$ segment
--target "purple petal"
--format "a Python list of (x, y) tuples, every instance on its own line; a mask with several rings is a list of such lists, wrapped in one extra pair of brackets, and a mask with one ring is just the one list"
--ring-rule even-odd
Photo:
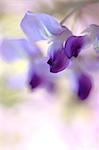
[(92, 82), (90, 78), (87, 74), (82, 73), (78, 78), (78, 90), (77, 94), (78, 96), (81, 100), (85, 100), (89, 95), (91, 91), (92, 87)]
[(28, 11), (25, 15), (21, 23), (22, 30), (23, 30), (26, 35), (27, 35), (30, 40), (35, 41), (43, 40), (48, 39), (48, 37), (52, 34), (59, 34), (61, 33), (66, 29), (60, 25), (52, 16), (42, 13), (33, 13), (29, 11)]
[(47, 61), (45, 57), (44, 59), (40, 59), (36, 61), (32, 64), (31, 62), (28, 75), (28, 84), (31, 89), (33, 89), (39, 86), (43, 86), (47, 88), (49, 91), (49, 89), (51, 90), (53, 88), (52, 85), (54, 79), (52, 73), (50, 73), (48, 64), (45, 62)]
[(42, 82), (42, 78), (38, 75), (39, 74), (33, 73), (30, 79), (28, 85), (29, 83), (29, 86), (32, 90), (36, 88), (41, 85)]
[(14, 61), (21, 58), (28, 57), (28, 56), (33, 58), (38, 56), (39, 54), (40, 56), (40, 51), (38, 47), (37, 49), (37, 46), (24, 39), (4, 39), (1, 44), (0, 47), (0, 54), (3, 59), (9, 62)]
[[(60, 34), (56, 36), (55, 37), (52, 41), (50, 45), (49, 44), (48, 53), (49, 57), (52, 59), (55, 57), (53, 56), (59, 53), (57, 53), (58, 49), (60, 51), (62, 48), (63, 50), (64, 41), (65, 43), (66, 39), (72, 35), (71, 31), (67, 28), (66, 27), (62, 27), (66, 30)], [(65, 55), (63, 51), (62, 55)], [(64, 56), (63, 57), (64, 59)]]
[(83, 47), (85, 43), (85, 36), (72, 36), (68, 38), (65, 44), (65, 50), (64, 48), (65, 53), (68, 58), (71, 58), (72, 56), (77, 57)]
[(67, 57), (64, 53), (64, 52), (63, 48), (62, 50), (57, 50), (54, 54), (52, 58), (51, 56), (47, 63), (50, 65), (50, 72), (55, 73), (57, 73), (63, 70), (67, 67), (69, 63), (69, 59)]

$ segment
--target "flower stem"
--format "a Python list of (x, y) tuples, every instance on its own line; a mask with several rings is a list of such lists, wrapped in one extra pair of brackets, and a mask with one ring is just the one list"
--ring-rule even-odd
[[(75, 8), (61, 20), (60, 24), (63, 25), (66, 20), (67, 22), (67, 20), (71, 15), (77, 11), (78, 11), (83, 7), (86, 5), (97, 3), (99, 2), (99, 0), (90, 0), (92, 1), (87, 1), (75, 2), (76, 6), (76, 8)], [(77, 3), (77, 4), (76, 5), (76, 3)]]

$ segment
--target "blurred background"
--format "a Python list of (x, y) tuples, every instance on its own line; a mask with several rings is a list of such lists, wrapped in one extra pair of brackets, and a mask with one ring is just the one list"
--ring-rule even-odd
[[(26, 75), (28, 70), (28, 60), (26, 59), (19, 60), (13, 63), (7, 63), (0, 58), (0, 150), (99, 150), (99, 121), (98, 117), (99, 115), (99, 100), (98, 72), (97, 74), (93, 72), (94, 84), (93, 90), (90, 96), (87, 101), (79, 102), (73, 93), (71, 89), (70, 72), (61, 73), (59, 78), (55, 82), (55, 89), (52, 93), (43, 88), (38, 88), (33, 91), (29, 90), (27, 86), (23, 86), (26, 79)], [(78, 5), (83, 4), (84, 0), (0, 0), (0, 40), (5, 37), (10, 38), (19, 38), (24, 36), (24, 35), (20, 27), (20, 23), (26, 11), (29, 10), (33, 12), (42, 12), (47, 13), (56, 17), (60, 21), (74, 9), (76, 9), (75, 13), (70, 16), (64, 24), (75, 34), (79, 35), (81, 31), (85, 28), (90, 24), (99, 24), (99, 0), (87, 0), (88, 4), (83, 6), (80, 10)], [(46, 50), (47, 44), (43, 43), (39, 46), (44, 50)], [(10, 86), (9, 82), (14, 83), (16, 80), (16, 84)], [(24, 81), (20, 80), (23, 79)]]

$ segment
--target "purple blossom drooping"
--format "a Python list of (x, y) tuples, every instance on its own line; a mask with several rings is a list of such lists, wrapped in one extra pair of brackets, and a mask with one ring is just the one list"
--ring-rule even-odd
[(78, 82), (77, 80), (78, 84), (78, 88), (77, 93), (78, 97), (82, 100), (86, 100), (84, 99), (88, 98), (89, 95), (91, 91), (92, 87), (92, 81), (88, 75), (84, 73), (81, 73), (79, 77), (78, 78)]
[[(20, 88), (20, 85), (22, 89), (22, 84), (23, 86), (23, 87), (28, 85), (31, 90), (32, 88), (32, 90), (40, 86), (42, 86), (49, 90), (51, 87), (52, 82), (54, 85), (54, 80), (51, 74), (48, 70), (49, 69), (45, 59), (40, 56), (42, 56), (41, 53), (40, 49), (33, 43), (25, 39), (4, 39), (1, 44), (0, 47), (0, 55), (3, 59), (4, 60), (11, 63), (12, 62), (19, 60), (25, 59), (27, 58), (29, 62), (28, 66), (27, 67), (27, 71), (25, 71), (23, 75), (23, 72), (21, 76), (19, 73), (19, 77), (17, 74), (17, 85), (16, 82), (16, 78), (14, 74), (10, 78), (8, 81), (9, 85), (11, 82), (11, 87), (13, 87)], [(18, 82), (19, 80), (19, 84)]]
[[(75, 79), (77, 87), (76, 90), (76, 94), (79, 98), (79, 99), (83, 100), (87, 99), (91, 91), (92, 87), (92, 81), (88, 74), (86, 72), (86, 66), (91, 66), (89, 65), (93, 64), (87, 61), (87, 65), (86, 64), (83, 57), (82, 56), (82, 52), (87, 45), (90, 46), (92, 43), (94, 48), (98, 50), (99, 48), (99, 26), (95, 25), (91, 25), (82, 33), (87, 33), (82, 36), (77, 36), (73, 35), (71, 31), (66, 27), (61, 25), (55, 18), (47, 14), (41, 13), (33, 13), (29, 11), (27, 11), (21, 22), (21, 27), (28, 39), (6, 39), (1, 43), (0, 50), (1, 55), (5, 61), (6, 60), (12, 62), (18, 59), (22, 59), (27, 57), (29, 61), (28, 73), (27, 78), (27, 83), (30, 89), (33, 90), (38, 87), (42, 86), (47, 88), (48, 89), (52, 89), (54, 84), (55, 76), (52, 75), (54, 74), (60, 72), (64, 70), (69, 67), (72, 69), (72, 73), (75, 74)], [(37, 47), (35, 42), (41, 41), (42, 40), (46, 40), (48, 43), (48, 55), (46, 60), (44, 55), (43, 57), (39, 48)], [(98, 62), (96, 61), (92, 61), (96, 64)], [(84, 57), (86, 56), (85, 54)]]
[[(75, 67), (78, 70), (80, 75), (78, 76), (76, 72), (76, 81), (78, 86), (77, 91), (77, 93), (76, 93), (81, 100), (82, 100), (86, 99), (89, 95), (92, 88), (92, 83), (91, 79), (86, 73), (82, 71), (84, 67), (81, 66), (78, 57), (81, 52), (86, 45), (91, 43), (92, 42), (96, 44), (97, 44), (96, 38), (95, 37), (97, 37), (96, 30), (97, 29), (99, 29), (99, 28), (95, 26), (91, 26), (91, 32), (90, 32), (92, 36), (91, 38), (86, 34), (83, 36), (74, 36), (70, 30), (66, 27), (65, 27), (60, 24), (51, 16), (43, 13), (39, 14), (33, 13), (28, 11), (25, 15), (21, 23), (21, 25), (22, 29), (27, 36), (30, 40), (31, 41), (47, 40), (49, 44), (48, 53), (49, 58), (47, 62), (45, 62), (49, 65), (50, 69), (50, 72), (55, 73), (62, 71), (68, 67), (70, 62), (73, 64), (74, 68), (70, 67), (74, 70), (75, 73), (76, 71)], [(35, 85), (38, 85), (43, 82), (42, 81), (37, 75), (31, 76), (34, 77), (30, 79), (38, 78), (38, 82), (35, 83)], [(74, 57), (73, 61), (72, 61), (71, 57)], [(83, 64), (84, 66), (84, 61)], [(94, 36), (94, 40), (93, 39)]]
[[(85, 67), (86, 66), (83, 67), (84, 64), (85, 66), (84, 62), (84, 61), (83, 60), (84, 60), (82, 56), (80, 57), (81, 59), (79, 60), (79, 57), (78, 56), (82, 50), (85, 50), (83, 49), (87, 46), (85, 45), (88, 45), (90, 41), (88, 37), (85, 35), (83, 36), (70, 36), (67, 40), (65, 44), (65, 46), (64, 51), (66, 56), (67, 56), (71, 63), (71, 67), (72, 65), (71, 69), (73, 69), (72, 74), (74, 71), (75, 77), (75, 79), (74, 79), (76, 82), (77, 87), (76, 88), (76, 93), (79, 98), (79, 99), (83, 100), (87, 99), (91, 91), (92, 87), (92, 79), (84, 72), (83, 74), (82, 71)], [(70, 59), (73, 57), (74, 57), (74, 59)], [(83, 64), (81, 65), (80, 63), (81, 63)], [(79, 76), (78, 74), (79, 71)], [(83, 61), (82, 63), (81, 61)]]
[(28, 84), (29, 84), (29, 85), (32, 90), (39, 86), (42, 82), (42, 80), (40, 76), (35, 73), (31, 76), (31, 78)]
[(46, 57), (45, 59), (41, 59), (37, 60), (32, 64), (31, 62), (30, 65), (28, 76), (28, 84), (31, 90), (32, 88), (32, 90), (38, 87), (46, 87), (46, 90), (47, 88), (50, 92), (52, 87), (52, 91), (55, 89), (51, 86), (53, 85), (54, 87), (55, 79), (53, 75), (53, 74), (50, 73), (49, 70), (48, 64), (46, 62)]
[(55, 18), (47, 14), (41, 13), (42, 14), (37, 13), (33, 13), (29, 11), (25, 14), (25, 15), (23, 19), (22, 20), (21, 25), (22, 29), (26, 35), (27, 35), (30, 40), (30, 41), (34, 41), (47, 40), (49, 45), (48, 52), (48, 57), (49, 57), (48, 61), (47, 61), (50, 66), (50, 71), (54, 73), (59, 72), (63, 70), (67, 67), (68, 63), (68, 60), (66, 56), (63, 51), (63, 44), (66, 39), (70, 36), (72, 35), (72, 33), (68, 28), (61, 25), (57, 22)]

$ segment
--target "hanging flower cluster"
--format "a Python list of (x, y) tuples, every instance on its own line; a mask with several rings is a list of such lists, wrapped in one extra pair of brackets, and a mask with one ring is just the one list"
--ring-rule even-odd
[[(99, 34), (99, 26), (93, 24), (91, 25), (82, 32), (84, 34), (77, 36), (75, 36), (67, 27), (62, 25), (56, 21), (53, 17), (47, 14), (41, 13), (33, 13), (29, 11), (25, 14), (25, 15), (21, 22), (21, 27), (23, 31), (26, 35), (28, 39), (4, 39), (1, 44), (0, 51), (3, 58), (8, 61), (13, 61), (22, 57), (24, 52), (28, 58), (30, 63), (28, 77), (27, 76), (27, 81), (29, 86), (32, 90), (41, 85), (43, 85), (47, 87), (53, 87), (53, 85), (55, 74), (56, 74), (64, 70), (69, 69), (68, 68), (72, 70), (72, 75), (74, 76), (75, 84), (76, 84), (75, 93), (81, 100), (85, 100), (89, 95), (93, 85), (92, 80), (92, 79), (88, 73), (88, 68), (93, 67), (93, 63), (96, 66), (98, 63), (97, 54), (96, 58), (90, 57), (89, 56), (86, 63), (85, 59), (86, 55), (83, 55), (87, 48), (88, 48), (93, 45), (93, 48), (94, 52), (98, 53), (99, 45), (98, 46)], [(45, 59), (42, 55), (40, 49), (36, 46), (35, 42), (43, 40), (47, 40), (49, 45), (48, 50), (48, 54)], [(53, 76), (54, 73), (54, 77)]]

